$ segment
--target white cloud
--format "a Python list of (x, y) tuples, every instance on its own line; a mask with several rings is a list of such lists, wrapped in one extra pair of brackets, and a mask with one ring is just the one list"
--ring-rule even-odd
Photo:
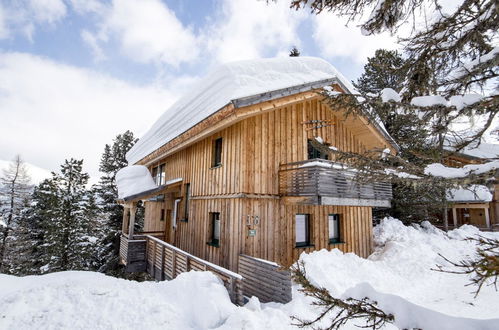
[(220, 7), (221, 14), (213, 19), (214, 24), (208, 31), (204, 38), (208, 48), (219, 62), (223, 62), (269, 56), (277, 54), (288, 54), (291, 46), (295, 45), (299, 47), (301, 43), (297, 33), (298, 26), (309, 15), (303, 11), (290, 10), (288, 1), (273, 2), (238, 0), (225, 0)]
[(53, 25), (64, 18), (68, 12), (63, 0), (21, 0), (19, 1), (11, 2), (0, 5), (0, 39), (11, 36), (13, 32), (19, 32), (23, 34), (31, 40), (37, 26), (45, 24)]
[(115, 0), (103, 13), (99, 30), (94, 37), (101, 42), (114, 39), (118, 40), (122, 53), (133, 60), (142, 63), (164, 63), (176, 66), (181, 63), (190, 61), (196, 58), (198, 54), (198, 44), (192, 29), (185, 26), (165, 4), (158, 0)]
[(80, 14), (93, 13), (97, 13), (105, 9), (105, 5), (97, 0), (70, 0), (71, 5), (74, 10), (78, 13)]
[[(96, 180), (98, 173), (98, 163), (105, 143), (110, 143), (116, 135), (130, 129), (140, 137), (156, 119), (177, 98), (178, 91), (162, 89), (156, 86), (137, 86), (91, 71), (57, 63), (47, 59), (23, 53), (0, 53), (0, 159), (10, 159), (19, 153), (28, 162), (43, 168), (56, 171), (65, 158), (85, 158), (85, 167)], [(171, 86), (176, 86), (174, 81)]]
[(28, 9), (35, 21), (42, 23), (53, 23), (63, 18), (66, 14), (66, 6), (62, 0), (30, 0), (29, 2)]
[(101, 47), (99, 46), (98, 41), (94, 34), (91, 33), (87, 30), (82, 30), (81, 33), (82, 40), (91, 48), (93, 55), (95, 61), (101, 61), (106, 59), (107, 58), (103, 51)]
[(356, 22), (351, 22), (346, 27), (347, 19), (338, 17), (331, 13), (324, 12), (313, 17), (314, 27), (313, 38), (320, 50), (321, 55), (325, 57), (330, 58), (337, 56), (342, 57), (349, 58), (360, 64), (365, 63), (367, 57), (373, 56), (376, 49), (384, 48), (385, 49), (397, 49), (396, 38), (387, 33), (383, 33), (372, 36), (362, 36), (360, 27), (356, 26)]
[(0, 40), (3, 39), (7, 38), (9, 34), (8, 27), (7, 29), (6, 22), (5, 11), (1, 4), (0, 5)]

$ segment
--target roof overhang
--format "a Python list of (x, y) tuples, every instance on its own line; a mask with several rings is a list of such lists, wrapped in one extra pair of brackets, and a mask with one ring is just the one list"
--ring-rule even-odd
[(183, 179), (177, 179), (169, 181), (171, 182), (166, 184), (158, 186), (158, 187), (141, 192), (119, 199), (117, 199), (118, 204), (127, 204), (147, 199), (151, 197), (159, 194), (168, 192), (172, 188), (181, 185)]

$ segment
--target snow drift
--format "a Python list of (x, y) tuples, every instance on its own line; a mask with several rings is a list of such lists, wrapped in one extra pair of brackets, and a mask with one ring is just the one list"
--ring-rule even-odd
[[(254, 297), (243, 307), (234, 306), (222, 284), (213, 274), (201, 272), (183, 273), (173, 281), (140, 283), (118, 279), (91, 272), (63, 272), (46, 275), (20, 278), (0, 274), (0, 329), (65, 329), (107, 329), (111, 328), (190, 329), (295, 329), (289, 316), (311, 319), (316, 317), (318, 312), (307, 297), (294, 286), (292, 301), (286, 305), (274, 303), (262, 304)], [(483, 288), (478, 297), (474, 298), (473, 287), (464, 286), (470, 282), (468, 276), (432, 271), (437, 264), (451, 267), (439, 254), (455, 261), (475, 255), (476, 244), (464, 239), (478, 235), (499, 239), (499, 233), (480, 232), (476, 227), (466, 225), (447, 234), (427, 223), (406, 227), (398, 220), (389, 218), (374, 229), (375, 251), (367, 260), (350, 253), (343, 253), (337, 249), (330, 251), (323, 250), (301, 255), (301, 260), (305, 263), (308, 277), (316, 284), (327, 288), (335, 297), (369, 297), (379, 302), (379, 306), (396, 317), (396, 325), (386, 325), (386, 330), (401, 327), (420, 327), (427, 329), (499, 329), (499, 293), (489, 286)], [(341, 329), (358, 329), (352, 322)]]

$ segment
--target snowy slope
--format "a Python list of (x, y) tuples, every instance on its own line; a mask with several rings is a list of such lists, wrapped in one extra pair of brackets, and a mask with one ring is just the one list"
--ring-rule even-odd
[(349, 81), (342, 76), (332, 65), (322, 59), (311, 57), (281, 57), (283, 58), (260, 59), (234, 62), (223, 65), (211, 72), (164, 113), (149, 130), (127, 154), (127, 159), (130, 164), (134, 164), (144, 157), (228, 104), (232, 100), (253, 95), (331, 78), (336, 78), (349, 88), (353, 89)]
[[(28, 173), (31, 177), (31, 181), (33, 184), (37, 184), (44, 180), (44, 179), (52, 177), (51, 176), (51, 172), (47, 170), (28, 163), (25, 163), (27, 167), (28, 171)], [(10, 161), (0, 160), (0, 174), (3, 169), (7, 169), (9, 167)]]
[[(140, 283), (118, 279), (91, 272), (62, 272), (47, 275), (19, 278), (0, 274), (0, 329), (208, 329), (294, 329), (290, 315), (310, 319), (318, 315), (310, 300), (294, 287), (292, 302), (284, 305), (275, 303), (261, 304), (254, 298), (242, 308), (230, 303), (228, 295), (220, 281), (210, 273), (193, 272), (182, 274), (173, 281)], [(302, 255), (301, 260), (305, 262), (308, 276), (314, 283), (326, 287), (334, 296), (369, 296), (376, 299), (386, 311), (396, 313), (397, 327), (418, 326), (426, 330), (499, 329), (499, 294), (491, 287), (484, 287), (478, 297), (474, 298), (472, 287), (465, 286), (468, 282), (467, 276), (432, 271), (436, 264), (446, 265), (439, 252), (452, 260), (458, 261), (475, 253), (475, 245), (464, 238), (480, 234), (485, 236), (499, 238), (499, 233), (484, 233), (471, 226), (464, 226), (446, 234), (430, 225), (407, 227), (396, 219), (386, 219), (374, 230), (376, 251), (367, 259), (335, 250), (329, 252), (324, 250)], [(352, 322), (341, 329), (358, 329)], [(388, 325), (384, 329), (396, 329), (395, 325)]]

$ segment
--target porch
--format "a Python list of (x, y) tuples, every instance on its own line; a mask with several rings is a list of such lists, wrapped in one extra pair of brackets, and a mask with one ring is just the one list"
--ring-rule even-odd
[(322, 159), (312, 159), (310, 160), (291, 163), (281, 165), (279, 171), (279, 194), (287, 201), (304, 204), (323, 205), (344, 205), (357, 206), (390, 207), (390, 201), (392, 198), (391, 182), (361, 183), (355, 180), (356, 173), (351, 169), (347, 169), (341, 164)]

